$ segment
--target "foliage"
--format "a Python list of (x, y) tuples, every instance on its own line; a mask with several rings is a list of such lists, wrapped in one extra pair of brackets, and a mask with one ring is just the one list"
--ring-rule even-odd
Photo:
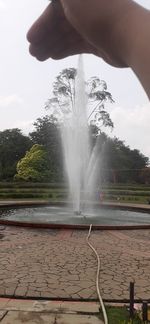
[(129, 317), (129, 312), (126, 307), (114, 307), (109, 306), (105, 308), (107, 309), (106, 310), (108, 317), (109, 324), (142, 324), (142, 322), (139, 318), (137, 314), (135, 314), (135, 317), (132, 321)]
[(132, 150), (121, 141), (117, 138), (111, 138), (107, 137), (105, 141), (105, 145), (103, 147), (103, 178), (109, 182), (119, 183), (123, 183), (128, 182), (136, 183), (140, 182), (140, 177), (141, 169), (145, 168), (147, 166), (149, 159), (137, 150), (136, 149)]
[[(34, 132), (30, 133), (30, 137), (22, 135), (21, 131), (17, 129), (7, 130), (0, 132), (0, 180), (10, 180), (15, 175), (17, 162), (25, 156), (26, 152), (30, 149), (33, 144), (37, 144), (42, 145), (45, 152), (45, 158), (46, 160), (43, 169), (48, 170), (49, 176), (45, 181), (57, 182), (64, 182), (62, 162), (62, 153), (60, 136), (58, 122), (53, 116), (47, 116), (38, 119), (34, 124), (35, 128)], [(117, 138), (110, 138), (104, 133), (99, 133), (99, 128), (95, 125), (90, 125), (90, 137), (93, 146), (98, 138), (99, 141), (99, 152), (102, 156), (102, 164), (99, 170), (102, 177), (102, 183), (149, 183), (149, 175), (148, 158), (146, 157), (137, 150), (132, 150)], [(32, 178), (37, 178), (38, 175), (32, 171)], [(39, 179), (38, 181), (44, 181)]]
[(146, 167), (142, 169), (140, 175), (141, 182), (145, 184), (150, 184), (150, 167)]
[(7, 129), (3, 131), (0, 132), (0, 180), (8, 180), (12, 179), (14, 175), (16, 172), (16, 167), (18, 160), (19, 160), (24, 156), (26, 152), (32, 145), (32, 143), (28, 136), (23, 135), (20, 129), (16, 128), (13, 129)]
[(32, 148), (26, 153), (25, 157), (20, 160), (17, 165), (17, 173), (15, 176), (15, 180), (20, 180), (38, 182), (46, 181), (50, 180), (51, 174), (49, 167), (48, 161), (47, 154), (43, 146), (41, 145), (36, 144), (32, 146)]
[(14, 182), (0, 182), (0, 190), (10, 189), (15, 188), (13, 189), (26, 188), (28, 189), (33, 188), (35, 190), (37, 188), (54, 189), (59, 190), (60, 188), (64, 188), (63, 189), (67, 187), (65, 183), (59, 183), (49, 182), (43, 183), (37, 182), (39, 183), (27, 182), (21, 182), (15, 181), (17, 182), (12, 181)]
[[(0, 198), (4, 199), (13, 198), (36, 198), (47, 199), (51, 198), (53, 202), (54, 201), (58, 201), (64, 199), (66, 200), (68, 195), (68, 188), (65, 183), (44, 183), (34, 182), (36, 183), (30, 182), (0, 182)], [(150, 191), (150, 187), (138, 185), (137, 187), (133, 186), (129, 187), (125, 185), (114, 186), (116, 185), (111, 185), (109, 186), (105, 186), (102, 190), (105, 201), (118, 201), (119, 196), (119, 202), (124, 202), (124, 203), (128, 202), (145, 203), (149, 203)], [(95, 199), (99, 201), (99, 195), (95, 191)]]
[(7, 183), (8, 187), (3, 188), (0, 188), (0, 198), (2, 199), (15, 198), (21, 199), (25, 198), (32, 199), (32, 198), (37, 199), (43, 199), (47, 200), (47, 199), (51, 198), (52, 201), (66, 200), (68, 196), (68, 190), (61, 185), (55, 184), (56, 185), (47, 183), (39, 183), (35, 182), (33, 183), (29, 182), (25, 183), (24, 181), (24, 188), (22, 182), (20, 188), (20, 182), (15, 182), (17, 183), (11, 183), (11, 189), (10, 187), (10, 183)]
[(33, 143), (36, 144), (43, 145), (47, 153), (49, 168), (51, 171), (51, 181), (60, 181), (62, 178), (62, 172), (63, 174), (62, 167), (62, 155), (61, 142), (59, 129), (58, 125), (57, 120), (53, 115), (49, 116), (47, 115), (42, 118), (38, 118), (34, 124), (35, 130), (29, 134), (30, 137)]
[(109, 114), (106, 110), (105, 108), (105, 104), (109, 102), (109, 103), (113, 103), (114, 101), (110, 92), (107, 91), (107, 85), (105, 81), (101, 80), (97, 77), (92, 77), (86, 82), (87, 90), (88, 102), (88, 106), (90, 111), (89, 116), (89, 121), (93, 124), (97, 126), (99, 130), (101, 130), (103, 126), (113, 128), (114, 126)]
[[(58, 120), (63, 120), (68, 114), (72, 112), (75, 101), (75, 78), (77, 74), (77, 70), (73, 68), (65, 69), (60, 72), (60, 74), (56, 78), (56, 80), (53, 85), (53, 95), (47, 102), (45, 108), (49, 110)], [(91, 77), (86, 83), (85, 81), (85, 85), (88, 101), (88, 115), (89, 123), (96, 125), (101, 132), (102, 127), (108, 127), (113, 128), (113, 123), (108, 112), (106, 111), (105, 106), (106, 103), (114, 103), (111, 93), (107, 89), (107, 85), (105, 81), (101, 80), (97, 77)]]
[[(102, 165), (99, 172), (103, 175), (102, 182), (126, 183), (127, 182), (137, 183), (141, 181), (140, 175), (142, 169), (146, 167), (148, 163), (148, 158), (146, 157), (137, 150), (132, 150), (127, 146), (123, 142), (116, 138), (109, 138), (106, 134), (102, 132), (99, 135), (99, 130), (97, 126), (91, 123), (90, 128), (90, 136), (92, 148), (97, 141), (99, 141), (99, 152), (102, 156)], [(35, 128), (34, 132), (30, 133), (30, 137), (33, 143), (39, 144), (44, 146), (48, 154), (49, 166), (51, 171), (52, 177), (51, 181), (59, 181), (59, 182), (63, 180), (63, 166), (62, 159), (63, 161), (60, 136), (58, 123), (56, 119), (52, 116), (47, 116), (38, 119), (34, 124)]]

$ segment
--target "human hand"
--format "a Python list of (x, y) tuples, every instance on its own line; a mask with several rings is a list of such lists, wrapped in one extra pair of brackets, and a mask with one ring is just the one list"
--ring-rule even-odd
[[(88, 41), (70, 22), (71, 18), (69, 12), (66, 17), (67, 9), (66, 2), (62, 0), (62, 2), (56, 0), (50, 4), (43, 13), (33, 25), (29, 31), (27, 37), (30, 43), (30, 51), (31, 55), (35, 56), (38, 60), (43, 61), (49, 58), (60, 59), (71, 55), (83, 53), (91, 53), (104, 58), (105, 60), (111, 64), (113, 64), (104, 49), (99, 49)], [(115, 62), (114, 61), (114, 65), (120, 65)]]
[(83, 53), (92, 53), (102, 58), (108, 63), (114, 66), (121, 67), (131, 67), (138, 77), (147, 93), (150, 99), (150, 66), (149, 68), (150, 46), (148, 41), (150, 26), (150, 12), (132, 0), (53, 0), (39, 18), (33, 25), (29, 31), (27, 37), (30, 43), (30, 53), (39, 60), (43, 61), (49, 58), (60, 59), (71, 55)]
[(43, 61), (49, 58), (60, 59), (71, 55), (83, 53), (92, 53), (102, 58), (109, 64), (120, 67), (126, 67), (127, 63), (121, 52), (123, 52), (123, 47), (126, 47), (126, 39), (122, 38), (122, 31), (127, 20), (126, 18), (132, 8), (133, 3), (132, 0), (111, 0), (111, 5), (109, 0), (53, 0), (43, 13), (33, 25), (29, 31), (27, 37), (30, 43), (30, 53), (38, 59), (38, 60)]
[(61, 59), (71, 55), (85, 53), (93, 53), (94, 49), (78, 32), (70, 23), (65, 16), (63, 6), (62, 8), (61, 2), (56, 0), (49, 4), (45, 11), (43, 13), (37, 20), (30, 29), (27, 35), (27, 38), (30, 43), (29, 51), (31, 55), (35, 56), (38, 60), (43, 61), (49, 58), (57, 59)]

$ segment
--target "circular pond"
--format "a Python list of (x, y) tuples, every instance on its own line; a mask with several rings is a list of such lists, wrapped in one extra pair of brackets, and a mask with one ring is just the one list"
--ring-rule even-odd
[(69, 207), (65, 206), (49, 206), (35, 207), (27, 207), (23, 208), (19, 207), (14, 208), (4, 207), (0, 209), (0, 220), (5, 220), (21, 222), (34, 223), (57, 224), (72, 224), (79, 225), (83, 224), (104, 225), (150, 225), (150, 214), (145, 212), (125, 210), (114, 209), (103, 207), (98, 207), (88, 211), (87, 213), (79, 215), (74, 214)]

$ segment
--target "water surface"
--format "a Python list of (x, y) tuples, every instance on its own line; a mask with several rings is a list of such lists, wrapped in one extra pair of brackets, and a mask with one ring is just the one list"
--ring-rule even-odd
[(47, 207), (9, 208), (0, 208), (0, 219), (5, 219), (14, 221), (25, 222), (41, 223), (71, 224), (86, 224), (109, 225), (131, 225), (150, 224), (150, 214), (146, 213), (130, 211), (126, 210), (122, 210), (106, 208), (96, 208), (87, 212), (83, 215), (74, 215), (71, 209), (67, 207), (51, 206), (45, 206)]

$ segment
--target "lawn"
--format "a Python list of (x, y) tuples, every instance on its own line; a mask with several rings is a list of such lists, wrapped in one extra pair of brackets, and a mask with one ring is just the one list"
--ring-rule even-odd
[[(143, 322), (138, 316), (137, 314), (132, 322), (132, 320), (130, 320), (129, 313), (128, 309), (125, 307), (116, 307), (108, 306), (110, 307), (106, 307), (106, 310), (108, 318), (108, 323), (111, 324), (142, 324)], [(103, 318), (101, 313), (101, 315), (100, 314), (102, 320)]]
[[(13, 182), (0, 182), (0, 199), (44, 199), (52, 202), (59, 201), (66, 201), (68, 196), (68, 189), (67, 184), (63, 183), (31, 183), (23, 182), (25, 183)], [(103, 192), (104, 201), (112, 202), (133, 203), (139, 204), (143, 203), (146, 204), (150, 203), (150, 187), (145, 185), (128, 185), (124, 184), (120, 185), (115, 185), (109, 184), (111, 185), (104, 186), (101, 190), (102, 194)], [(95, 189), (95, 196), (94, 200), (98, 203), (100, 200), (99, 195), (100, 197), (100, 189)]]

